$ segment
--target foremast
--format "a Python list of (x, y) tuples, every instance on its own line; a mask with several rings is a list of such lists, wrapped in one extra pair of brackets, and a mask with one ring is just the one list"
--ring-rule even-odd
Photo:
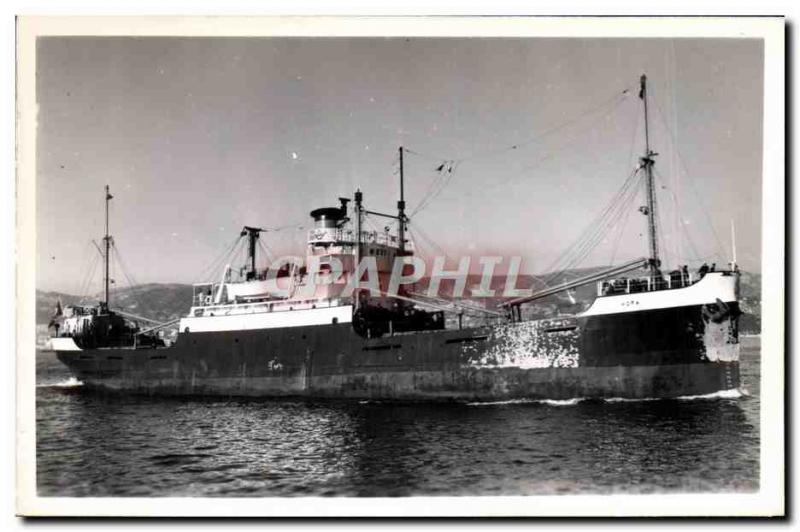
[(645, 151), (644, 156), (640, 158), (641, 165), (644, 169), (645, 173), (646, 200), (647, 204), (644, 210), (648, 220), (648, 230), (649, 250), (650, 268), (653, 273), (659, 273), (661, 263), (659, 255), (657, 228), (656, 199), (653, 175), (653, 167), (655, 163), (654, 156), (659, 155), (650, 149), (649, 140), (649, 129), (647, 95), (647, 77), (643, 74), (640, 79), (640, 90), (639, 95), (643, 102), (644, 111), (645, 133)]
[(110, 193), (109, 185), (105, 185), (105, 234), (103, 238), (105, 251), (104, 256), (104, 305), (105, 309), (109, 308), (110, 301), (109, 296), (110, 272), (110, 250), (112, 237), (109, 233), (109, 201), (114, 198)]

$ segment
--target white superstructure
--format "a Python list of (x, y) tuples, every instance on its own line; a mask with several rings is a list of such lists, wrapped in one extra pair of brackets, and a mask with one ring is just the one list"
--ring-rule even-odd
[(725, 303), (738, 301), (738, 274), (734, 272), (710, 272), (693, 284), (678, 288), (671, 288), (649, 291), (623, 293), (598, 297), (587, 310), (579, 316), (588, 316), (692, 306), (714, 304), (719, 300)]
[(189, 315), (180, 320), (179, 331), (184, 332), (202, 332), (265, 329), (345, 323), (351, 323), (353, 308), (346, 300), (330, 300), (324, 301), (314, 300), (312, 301), (294, 301), (266, 302), (192, 307)]

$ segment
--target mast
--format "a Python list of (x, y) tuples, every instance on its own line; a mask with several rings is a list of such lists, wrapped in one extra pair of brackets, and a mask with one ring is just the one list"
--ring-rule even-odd
[(113, 197), (110, 193), (108, 184), (105, 187), (105, 225), (104, 246), (105, 250), (104, 257), (104, 304), (107, 309), (109, 306), (109, 264), (110, 262), (109, 257), (111, 237), (109, 234), (109, 202)]
[(259, 235), (264, 229), (254, 227), (244, 226), (241, 236), (248, 235), (248, 255), (249, 267), (248, 278), (255, 278), (256, 274), (256, 246)]
[[(362, 206), (363, 195), (359, 188), (357, 189), (354, 196), (355, 212), (355, 229), (356, 233), (355, 237), (356, 241), (355, 250), (355, 255), (353, 275), (358, 275), (359, 269), (359, 265), (361, 258), (362, 221), (362, 217), (363, 213)], [(354, 308), (358, 310), (359, 304), (359, 290), (360, 278), (355, 278), (354, 301)]]
[(653, 158), (657, 153), (650, 151), (649, 138), (648, 107), (647, 102), (646, 75), (642, 74), (640, 81), (641, 85), (639, 96), (643, 100), (645, 125), (645, 154), (640, 160), (645, 170), (646, 178), (646, 191), (648, 226), (650, 261), (651, 270), (655, 273), (660, 271), (660, 262), (656, 226), (656, 201), (653, 174), (652, 168), (655, 162)]
[(397, 204), (399, 228), (398, 232), (399, 242), (399, 251), (401, 256), (405, 254), (405, 225), (406, 223), (404, 193), (404, 183), (403, 148), (402, 145), (399, 149), (399, 164), (400, 186), (400, 199)]

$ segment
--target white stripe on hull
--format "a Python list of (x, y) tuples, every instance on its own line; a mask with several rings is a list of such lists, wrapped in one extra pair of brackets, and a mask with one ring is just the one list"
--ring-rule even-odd
[(199, 332), (226, 331), (283, 328), (336, 323), (351, 323), (353, 306), (347, 305), (342, 306), (288, 311), (265, 312), (248, 314), (193, 317), (193, 316), (182, 318), (180, 322), (180, 331)]
[(56, 337), (49, 339), (49, 349), (56, 351), (81, 351), (81, 349), (74, 341), (73, 337)]
[(662, 309), (715, 303), (718, 299), (727, 303), (737, 301), (737, 274), (724, 275), (721, 271), (708, 274), (696, 283), (688, 287), (665, 290), (598, 297), (588, 309), (578, 316), (589, 316)]

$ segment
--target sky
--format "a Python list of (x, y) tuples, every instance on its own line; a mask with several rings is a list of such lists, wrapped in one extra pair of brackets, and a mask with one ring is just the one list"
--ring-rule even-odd
[[(763, 45), (755, 39), (353, 38), (210, 38), (44, 37), (37, 41), (37, 288), (79, 294), (100, 290), (101, 272), (89, 275), (103, 232), (103, 186), (112, 188), (110, 225), (124, 268), (134, 282), (194, 282), (237, 237), (243, 224), (278, 229), (261, 237), (271, 252), (303, 254), (311, 209), (338, 205), (337, 198), (362, 189), (367, 209), (391, 213), (398, 196), (397, 149), (405, 147), (404, 171), (411, 234), (421, 254), (478, 255), (523, 256), (523, 272), (542, 273), (592, 225), (635, 168), (644, 147), (642, 101), (637, 97), (640, 74), (648, 74), (650, 140), (655, 156), (661, 252), (667, 266), (731, 260), (731, 220), (735, 223), (737, 259), (743, 270), (760, 271), (762, 146)], [(642, 186), (581, 266), (617, 263), (648, 254)]]

